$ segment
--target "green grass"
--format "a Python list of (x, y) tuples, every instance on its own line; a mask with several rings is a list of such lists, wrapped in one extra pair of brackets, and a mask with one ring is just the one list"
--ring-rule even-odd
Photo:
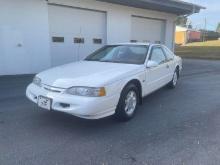
[(220, 47), (220, 40), (215, 40), (213, 41), (199, 42), (190, 43), (185, 46), (201, 46), (210, 47), (208, 46), (214, 47), (212, 46)]
[(176, 47), (175, 53), (180, 56), (184, 58), (190, 58), (201, 59), (205, 59), (220, 60), (220, 40), (215, 41), (199, 42), (197, 42), (188, 44), (184, 46), (180, 46)]

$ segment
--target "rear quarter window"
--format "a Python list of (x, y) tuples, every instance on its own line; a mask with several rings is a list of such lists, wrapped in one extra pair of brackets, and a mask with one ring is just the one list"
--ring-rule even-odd
[(169, 49), (164, 46), (163, 45), (163, 49), (166, 56), (168, 60), (173, 60), (174, 59), (174, 55), (172, 51), (169, 50)]

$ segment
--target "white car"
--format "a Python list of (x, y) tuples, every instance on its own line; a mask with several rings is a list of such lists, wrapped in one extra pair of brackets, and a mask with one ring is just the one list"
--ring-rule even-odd
[(85, 60), (53, 68), (36, 75), (33, 81), (28, 87), (26, 91), (26, 96), (40, 107), (47, 110), (53, 110), (67, 113), (79, 117), (89, 119), (98, 119), (113, 115), (119, 119), (125, 121), (131, 119), (135, 114), (138, 107), (142, 102), (142, 98), (168, 84), (172, 89), (177, 85), (177, 81), (180, 75), (182, 68), (182, 59), (171, 52), (166, 46), (158, 44), (136, 43), (123, 44), (107, 45), (88, 56)]

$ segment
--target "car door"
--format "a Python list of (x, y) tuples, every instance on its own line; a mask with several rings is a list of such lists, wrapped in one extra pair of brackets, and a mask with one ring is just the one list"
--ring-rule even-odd
[(168, 61), (163, 50), (161, 46), (153, 46), (150, 51), (150, 53), (147, 61), (149, 62), (150, 61), (156, 62), (158, 65), (154, 67), (148, 68), (146, 68), (146, 76), (145, 89), (146, 95), (160, 88), (168, 83), (169, 70), (169, 66)]
[(163, 49), (167, 59), (167, 63), (169, 67), (169, 69), (168, 67), (169, 71), (167, 79), (169, 79), (166, 81), (170, 82), (173, 78), (174, 72), (176, 68), (176, 64), (174, 59), (174, 55), (175, 56), (173, 52), (168, 49), (168, 48), (164, 46), (162, 47)]

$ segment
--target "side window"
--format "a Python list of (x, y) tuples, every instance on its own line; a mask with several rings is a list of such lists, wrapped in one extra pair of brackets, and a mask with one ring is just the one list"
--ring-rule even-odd
[(173, 60), (174, 59), (174, 55), (168, 48), (164, 47), (163, 47), (163, 49), (168, 60)]
[(98, 38), (94, 38), (93, 41), (94, 44), (102, 44), (102, 39)]
[(166, 61), (166, 58), (163, 51), (161, 47), (153, 47), (151, 52), (149, 60), (151, 60), (157, 62), (159, 64), (160, 64)]
[(61, 43), (65, 42), (64, 41), (64, 37), (59, 37), (55, 36), (57, 37), (53, 36), (52, 38), (52, 42)]
[(78, 38), (76, 37), (73, 39), (74, 43), (80, 44), (81, 42), (83, 44), (85, 42), (84, 38)]

